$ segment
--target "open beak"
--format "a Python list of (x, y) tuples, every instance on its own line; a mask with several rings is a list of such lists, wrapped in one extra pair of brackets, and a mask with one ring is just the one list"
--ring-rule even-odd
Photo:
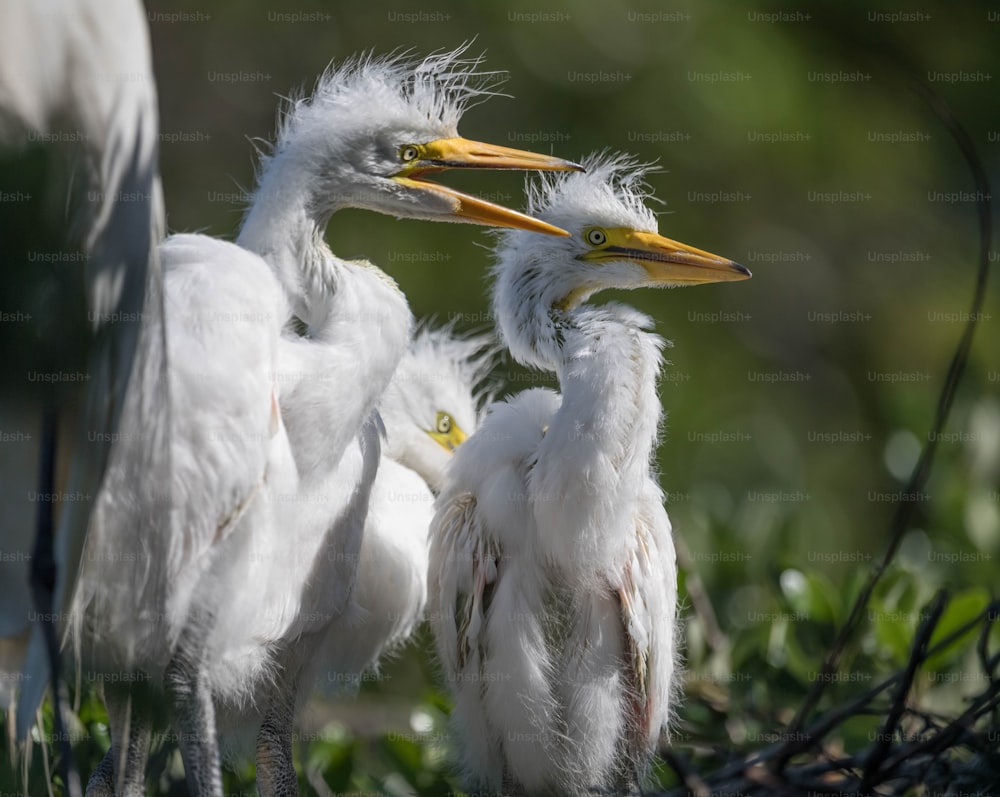
[(430, 192), (447, 198), (452, 207), (451, 216), (453, 220), (490, 226), (507, 227), (560, 236), (569, 235), (565, 230), (500, 205), (427, 180), (426, 175), (453, 168), (582, 171), (582, 167), (573, 162), (554, 157), (465, 139), (457, 137), (432, 141), (418, 147), (419, 156), (401, 169), (392, 179), (412, 189)]
[(689, 285), (705, 283), (744, 280), (753, 276), (747, 268), (735, 262), (656, 234), (623, 228), (604, 229), (608, 239), (604, 245), (582, 256), (586, 260), (594, 262), (618, 260), (631, 260), (641, 264), (653, 282), (674, 285)]

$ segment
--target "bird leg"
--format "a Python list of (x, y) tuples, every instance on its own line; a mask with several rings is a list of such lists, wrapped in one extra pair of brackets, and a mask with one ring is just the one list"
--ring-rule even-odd
[(40, 470), (40, 496), (36, 540), (32, 554), (31, 577), (31, 593), (39, 616), (49, 664), (49, 672), (52, 694), (54, 730), (60, 755), (60, 770), (69, 796), (76, 797), (81, 794), (81, 786), (64, 720), (63, 708), (67, 701), (60, 677), (59, 645), (56, 620), (53, 613), (57, 576), (57, 567), (54, 550), (54, 519), (57, 416), (55, 409), (50, 405), (44, 410)]
[(298, 797), (297, 778), (293, 765), (292, 750), (292, 738), (297, 686), (295, 679), (282, 675), (269, 705), (257, 737), (256, 756), (256, 779), (261, 797)]
[(209, 612), (205, 609), (193, 609), (181, 634), (174, 654), (166, 669), (165, 679), (171, 723), (179, 737), (179, 745), (184, 762), (187, 782), (190, 793), (199, 797), (222, 797), (223, 792), (220, 759), (216, 731), (215, 711), (211, 690), (205, 676), (205, 665), (202, 659), (205, 648), (205, 638), (211, 626)]
[(112, 745), (91, 774), (86, 787), (85, 797), (115, 797), (115, 786), (114, 761), (116, 756), (114, 738), (112, 736)]
[(151, 733), (151, 725), (147, 706), (138, 704), (147, 696), (137, 694), (138, 690), (126, 686), (105, 688), (105, 705), (108, 713), (112, 744), (107, 753), (92, 774), (87, 784), (86, 797), (144, 797), (145, 772)]

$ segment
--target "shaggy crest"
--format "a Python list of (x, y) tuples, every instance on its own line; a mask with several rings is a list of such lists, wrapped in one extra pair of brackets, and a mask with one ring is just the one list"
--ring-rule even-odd
[[(458, 423), (470, 432), (475, 427), (478, 413), (494, 399), (499, 385), (488, 376), (496, 364), (500, 348), (495, 338), (489, 334), (459, 334), (455, 332), (455, 319), (437, 327), (431, 327), (432, 321), (423, 321), (413, 334), (407, 355), (402, 359), (381, 403), (381, 411), (388, 418), (393, 418), (397, 427), (405, 423), (397, 416), (411, 417), (409, 424), (417, 422), (412, 413), (430, 412), (431, 408), (455, 413)], [(422, 421), (434, 419), (432, 414)]]
[(472, 43), (468, 42), (451, 51), (437, 51), (421, 59), (408, 50), (381, 56), (369, 51), (350, 58), (338, 65), (331, 63), (319, 79), (311, 97), (291, 96), (279, 112), (275, 151), (279, 153), (286, 144), (300, 134), (303, 127), (318, 124), (329, 125), (331, 114), (358, 114), (358, 109), (376, 105), (383, 108), (393, 108), (400, 119), (412, 118), (415, 124), (425, 126), (429, 123), (441, 128), (442, 135), (455, 135), (458, 122), (465, 111), (492, 96), (503, 96), (497, 89), (506, 79), (506, 73), (498, 71), (480, 71), (485, 56), (464, 57)]
[(491, 334), (463, 334), (454, 332), (457, 319), (453, 319), (438, 327), (431, 327), (432, 321), (421, 321), (413, 336), (410, 346), (411, 359), (423, 367), (433, 364), (443, 373), (448, 373), (456, 384), (467, 386), (476, 406), (483, 407), (493, 399), (497, 386), (488, 377), (496, 366), (502, 348)]
[(661, 170), (656, 164), (642, 162), (630, 155), (605, 151), (590, 154), (581, 161), (585, 172), (540, 173), (537, 179), (526, 179), (527, 213), (544, 218), (574, 219), (578, 222), (585, 218), (601, 219), (604, 224), (614, 224), (650, 231), (657, 230), (656, 214), (646, 206), (648, 202), (655, 199), (646, 181), (646, 176)]
[[(643, 162), (630, 155), (607, 150), (589, 154), (581, 162), (585, 172), (542, 172), (525, 179), (527, 202), (526, 213), (565, 229), (574, 237), (585, 227), (591, 225), (618, 226), (650, 232), (658, 232), (657, 215), (647, 206), (648, 202), (658, 202), (646, 181), (646, 176), (661, 170), (656, 164)], [(519, 251), (522, 246), (536, 249), (535, 234), (514, 229), (489, 230), (495, 237), (493, 275), (496, 279), (507, 268), (504, 264), (511, 253)], [(553, 250), (566, 246), (571, 239), (555, 239), (547, 244)]]

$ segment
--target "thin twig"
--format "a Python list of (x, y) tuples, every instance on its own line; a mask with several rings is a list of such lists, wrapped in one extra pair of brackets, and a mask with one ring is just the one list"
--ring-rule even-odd
[(875, 745), (865, 763), (864, 774), (860, 786), (861, 791), (871, 789), (875, 784), (880, 764), (884, 761), (892, 747), (892, 739), (905, 710), (907, 697), (920, 666), (926, 658), (926, 651), (931, 636), (943, 613), (947, 597), (945, 591), (940, 591), (935, 598), (928, 615), (917, 630), (909, 659), (896, 690), (896, 694)]
[(673, 770), (692, 797), (710, 797), (710, 789), (688, 762), (679, 755), (669, 750), (663, 753), (663, 759)]

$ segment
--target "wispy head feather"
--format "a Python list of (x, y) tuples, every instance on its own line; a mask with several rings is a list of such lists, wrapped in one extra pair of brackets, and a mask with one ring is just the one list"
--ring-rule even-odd
[(497, 386), (488, 378), (496, 366), (501, 348), (500, 344), (492, 334), (455, 333), (457, 317), (437, 327), (432, 326), (433, 321), (421, 321), (411, 340), (409, 359), (423, 369), (432, 369), (442, 374), (449, 374), (455, 385), (463, 386), (472, 397), (476, 406), (481, 408), (495, 396)]
[(661, 170), (656, 164), (643, 162), (631, 155), (604, 150), (587, 155), (581, 162), (586, 172), (543, 172), (526, 179), (527, 214), (544, 218), (554, 216), (580, 219), (606, 217), (600, 224), (614, 224), (652, 231), (656, 230), (656, 214), (646, 206), (649, 201), (656, 201), (646, 181), (647, 175)]
[(397, 120), (412, 119), (425, 125), (429, 123), (452, 135), (456, 134), (458, 121), (467, 109), (493, 96), (503, 96), (497, 89), (506, 79), (506, 72), (480, 70), (485, 56), (464, 57), (473, 42), (467, 42), (450, 51), (437, 51), (421, 59), (409, 50), (380, 55), (370, 51), (351, 57), (338, 65), (331, 63), (319, 79), (311, 95), (290, 98), (280, 112), (276, 148), (277, 152), (300, 132), (302, 126), (312, 124), (318, 116), (328, 125), (335, 114), (358, 114), (358, 109), (379, 108), (380, 115)]

